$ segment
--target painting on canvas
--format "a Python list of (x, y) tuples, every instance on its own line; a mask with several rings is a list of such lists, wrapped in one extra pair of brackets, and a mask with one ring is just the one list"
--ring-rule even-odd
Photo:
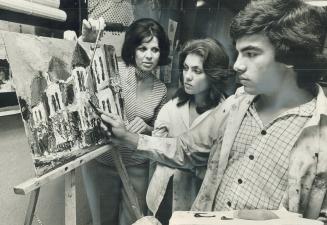
[(12, 76), (10, 67), (4, 43), (2, 38), (0, 38), (0, 116), (3, 116), (19, 112), (18, 107), (19, 109), (16, 95), (12, 80)]
[[(100, 120), (90, 105), (89, 101), (105, 111), (123, 115), (121, 89), (117, 61), (114, 48), (108, 44), (95, 48), (94, 44), (78, 43), (59, 39), (39, 37), (7, 32), (0, 33), (4, 39), (20, 108), (37, 175), (42, 175), (95, 149), (95, 146), (103, 144), (107, 141), (100, 127)], [(88, 65), (93, 57), (92, 66)]]

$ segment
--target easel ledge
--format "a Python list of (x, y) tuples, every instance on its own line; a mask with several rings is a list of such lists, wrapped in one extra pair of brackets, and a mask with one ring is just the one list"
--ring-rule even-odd
[(106, 145), (98, 148), (62, 166), (57, 168), (50, 172), (44, 175), (39, 177), (35, 177), (30, 179), (25, 182), (18, 185), (14, 187), (14, 190), (15, 194), (24, 195), (25, 195), (39, 188), (43, 185), (55, 179), (68, 173), (69, 172), (91, 160), (113, 148), (114, 147), (110, 145)]
[[(41, 186), (44, 185), (61, 176), (65, 176), (65, 225), (76, 225), (76, 194), (75, 173), (75, 169), (115, 147), (112, 145), (105, 145), (94, 150), (62, 166), (57, 168), (50, 172), (42, 176), (29, 179), (29, 180), (13, 188), (15, 193), (21, 195), (25, 195), (31, 192), (28, 208), (26, 214), (24, 225), (32, 225), (37, 202)], [(125, 192), (128, 198), (128, 208), (134, 215), (136, 220), (141, 218), (143, 215), (138, 202), (137, 196), (134, 190), (124, 165), (119, 151), (112, 150), (112, 154), (117, 171), (122, 181)]]

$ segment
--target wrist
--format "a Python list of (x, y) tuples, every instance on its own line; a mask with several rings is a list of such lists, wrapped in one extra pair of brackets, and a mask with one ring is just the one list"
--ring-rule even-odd
[(138, 144), (139, 136), (138, 134), (130, 132), (126, 132), (126, 133), (123, 137), (124, 142), (129, 143), (127, 144), (133, 147), (136, 148), (137, 144)]

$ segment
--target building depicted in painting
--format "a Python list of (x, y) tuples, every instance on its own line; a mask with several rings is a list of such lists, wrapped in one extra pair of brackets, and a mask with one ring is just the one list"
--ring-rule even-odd
[(95, 80), (97, 97), (99, 102), (99, 108), (106, 112), (117, 114), (121, 116), (123, 115), (122, 110), (123, 112), (122, 106), (123, 107), (121, 99), (121, 87), (118, 69), (118, 65), (117, 60), (115, 53), (114, 47), (109, 45), (104, 45), (97, 48), (92, 66), (92, 73)]
[[(121, 88), (116, 56), (113, 46), (98, 46), (94, 54), (94, 46), (88, 45), (88, 49), (77, 44), (70, 61), (65, 61), (61, 58), (52, 56), (50, 60), (46, 71), (38, 71), (33, 77), (31, 84), (31, 92), (29, 110), (29, 116), (26, 117), (26, 122), (30, 127), (30, 144), (31, 144), (34, 162), (39, 175), (63, 164), (75, 158), (88, 152), (91, 146), (103, 144), (108, 141), (105, 136), (101, 128), (101, 120), (91, 107), (89, 101), (105, 112), (123, 115), (123, 103), (121, 95)], [(91, 67), (90, 65), (90, 57), (94, 59)], [(89, 49), (90, 53), (86, 53)]]

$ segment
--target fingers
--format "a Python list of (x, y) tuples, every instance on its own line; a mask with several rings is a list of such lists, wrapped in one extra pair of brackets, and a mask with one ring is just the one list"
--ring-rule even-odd
[(145, 130), (147, 126), (147, 125), (140, 117), (136, 117), (134, 120), (129, 123), (126, 127), (127, 130), (134, 133), (139, 133)]
[(89, 30), (96, 31), (102, 28), (99, 24), (101, 23), (97, 20), (90, 18), (89, 20), (83, 19), (82, 26), (84, 27), (81, 27)]
[(129, 130), (134, 126), (139, 123), (139, 119), (141, 119), (139, 117), (135, 117), (134, 120), (133, 120), (126, 126), (127, 130)]
[(103, 130), (104, 131), (107, 133), (111, 133), (109, 131), (109, 128), (106, 126), (108, 125), (106, 125), (102, 122), (101, 121), (100, 126)]
[(99, 113), (107, 115), (109, 113), (107, 113), (100, 108), (97, 108), (97, 109)]
[(120, 127), (121, 125), (121, 121), (119, 118), (118, 120), (119, 116), (117, 118), (117, 116), (113, 114), (110, 114), (106, 113), (108, 114), (103, 113), (102, 115), (101, 113), (101, 119), (105, 122), (109, 124), (113, 127)]
[(140, 133), (146, 129), (146, 124), (144, 123), (140, 123), (138, 124), (134, 124), (136, 125), (132, 127), (129, 131), (135, 133)]
[(82, 24), (82, 28), (88, 29), (92, 29), (92, 27), (89, 21), (85, 19), (83, 19)]
[(85, 18), (82, 23), (82, 40), (84, 41), (91, 42), (95, 42), (98, 34), (104, 27), (104, 22), (100, 22), (103, 20), (95, 20), (91, 18), (89, 20), (85, 20)]

